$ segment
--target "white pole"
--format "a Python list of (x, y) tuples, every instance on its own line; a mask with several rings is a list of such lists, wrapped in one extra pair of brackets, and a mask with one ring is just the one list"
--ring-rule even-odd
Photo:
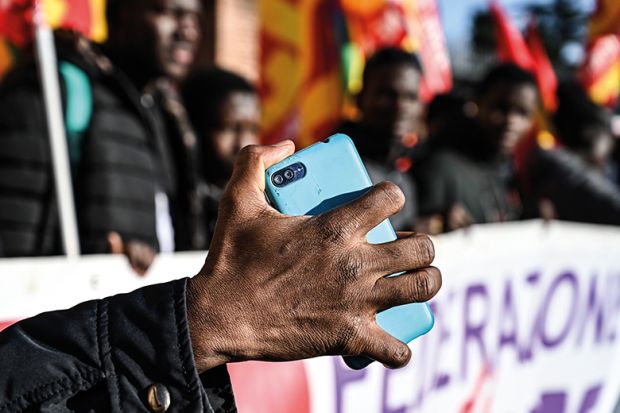
[(36, 48), (38, 60), (39, 73), (43, 88), (43, 94), (45, 103), (47, 123), (49, 133), (56, 194), (60, 219), (62, 240), (65, 254), (69, 258), (77, 258), (80, 254), (80, 248), (71, 177), (62, 109), (62, 103), (59, 84), (56, 54), (52, 31), (45, 21), (42, 8), (39, 1), (36, 1), (34, 15)]

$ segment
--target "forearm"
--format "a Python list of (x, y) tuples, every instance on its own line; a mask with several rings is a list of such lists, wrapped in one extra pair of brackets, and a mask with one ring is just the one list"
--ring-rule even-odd
[[(202, 411), (208, 401), (195, 366), (186, 316), (186, 279), (145, 287), (130, 293), (84, 303), (68, 310), (45, 313), (12, 326), (0, 335), (0, 371), (9, 372), (0, 376), (1, 405), (9, 403), (23, 403), (28, 406), (47, 402), (41, 399), (41, 386), (54, 382), (58, 392), (68, 398), (78, 397), (81, 392), (102, 388), (110, 403), (110, 411), (143, 411), (146, 407), (144, 395), (151, 385), (158, 383), (163, 385), (169, 393), (174, 411)], [(224, 377), (223, 382), (230, 388), (224, 368), (218, 373)]]

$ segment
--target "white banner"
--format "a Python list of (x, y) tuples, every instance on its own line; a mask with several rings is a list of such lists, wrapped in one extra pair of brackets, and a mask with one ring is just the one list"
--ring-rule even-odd
[[(618, 336), (620, 304), (620, 228), (561, 223), (546, 224), (532, 222), (482, 226), (434, 238), (437, 255), (436, 264), (442, 271), (444, 282), (442, 290), (431, 304), (436, 316), (436, 325), (428, 335), (412, 344), (414, 357), (405, 369), (389, 370), (375, 363), (362, 371), (349, 370), (338, 358), (329, 357), (294, 363), (242, 363), (229, 366), (240, 412), (298, 412), (345, 413), (360, 412), (555, 413), (612, 413), (620, 391), (620, 344)], [(99, 256), (69, 262), (63, 258), (0, 260), (0, 321), (13, 321), (49, 309), (64, 308), (84, 300), (132, 290), (146, 284), (192, 275), (200, 269), (205, 254), (194, 253), (160, 256), (146, 278), (140, 278), (132, 274), (123, 258)]]

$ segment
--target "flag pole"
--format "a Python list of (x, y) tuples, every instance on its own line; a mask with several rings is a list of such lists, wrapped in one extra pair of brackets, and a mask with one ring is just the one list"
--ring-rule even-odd
[(65, 255), (69, 258), (77, 258), (80, 254), (80, 248), (72, 184), (62, 109), (62, 103), (59, 84), (56, 53), (52, 31), (46, 21), (40, 1), (35, 1), (34, 18), (35, 39), (38, 62), (39, 74), (43, 90), (47, 123), (49, 134), (56, 196), (60, 218), (62, 243)]

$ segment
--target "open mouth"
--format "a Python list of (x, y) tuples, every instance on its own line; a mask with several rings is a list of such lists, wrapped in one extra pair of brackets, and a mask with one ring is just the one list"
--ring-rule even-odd
[(181, 46), (176, 46), (172, 48), (171, 54), (171, 58), (174, 63), (182, 65), (186, 65), (191, 64), (194, 58), (194, 52), (192, 48), (185, 45)]

